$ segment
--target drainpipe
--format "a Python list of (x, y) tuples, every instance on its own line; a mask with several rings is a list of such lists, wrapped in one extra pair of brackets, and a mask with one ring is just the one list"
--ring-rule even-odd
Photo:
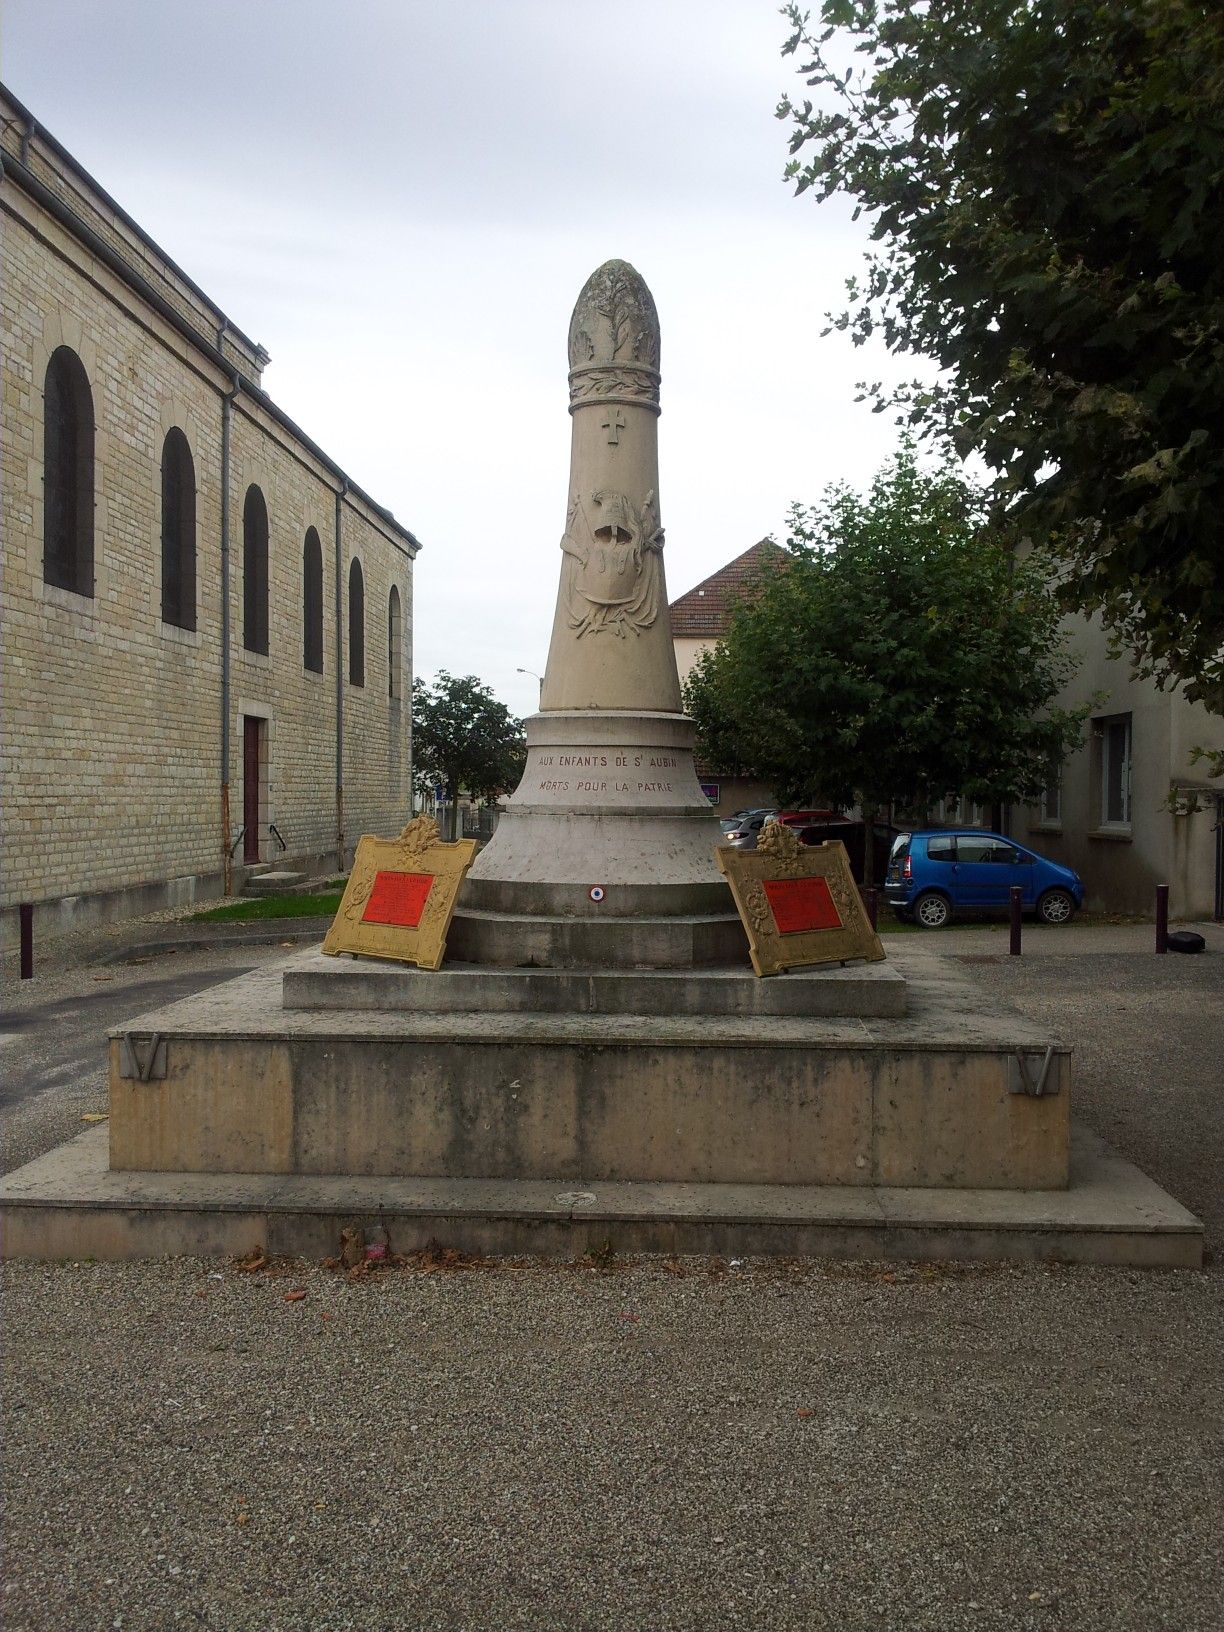
[[(240, 390), (239, 377), (233, 374), (231, 390), (222, 394), (221, 485), (221, 661), (221, 809), (223, 860), (223, 890), (227, 898), (232, 892), (231, 820), (230, 803), (230, 557), (229, 546), (230, 524), (231, 405)], [(223, 333), (223, 328), (218, 335), (218, 347)]]
[(348, 488), (347, 478), (341, 477), (341, 486), (335, 491), (335, 641), (336, 663), (336, 727), (335, 732), (336, 754), (336, 800), (335, 804), (337, 871), (345, 871), (344, 781), (343, 764), (344, 639), (343, 634), (342, 507)]

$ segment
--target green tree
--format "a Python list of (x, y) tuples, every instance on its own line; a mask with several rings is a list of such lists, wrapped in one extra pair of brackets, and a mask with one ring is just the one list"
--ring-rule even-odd
[(697, 722), (701, 758), (766, 783), (784, 804), (806, 804), (816, 797), (843, 805), (859, 802), (869, 818), (883, 804), (923, 810), (948, 794), (1001, 803), (1035, 799), (1079, 738), (1087, 707), (1071, 712), (1052, 705), (1074, 667), (1063, 649), (1059, 610), (1038, 567), (1004, 549), (985, 519), (985, 496), (950, 466), (924, 472), (908, 446), (879, 472), (866, 496), (836, 484), (815, 507), (793, 509), (790, 562), (758, 580), (753, 597), (737, 607), (725, 639), (700, 659), (686, 684), (686, 706)]
[(419, 791), (442, 785), (450, 802), (452, 830), (456, 820), (456, 802), (461, 791), (485, 800), (516, 786), (525, 762), (525, 741), (522, 722), (494, 697), (492, 691), (475, 676), (455, 677), (440, 669), (432, 685), (419, 677), (413, 681), (413, 746), (414, 780)]
[[(1224, 7), (1201, 0), (823, 0), (817, 27), (796, 4), (785, 8), (793, 30), (785, 45), (818, 101), (783, 99), (777, 112), (792, 125), (790, 177), (823, 200), (844, 193), (868, 214), (878, 245), (835, 323), (860, 343), (878, 336), (893, 353), (922, 354), (942, 366), (937, 380), (892, 390), (865, 383), (878, 411), (892, 405), (916, 428), (982, 456), (992, 472), (995, 515), (1053, 556), (1063, 606), (1100, 615), (1139, 670), (1224, 713), (1224, 438)], [(830, 59), (848, 44), (861, 58), (856, 67)]]

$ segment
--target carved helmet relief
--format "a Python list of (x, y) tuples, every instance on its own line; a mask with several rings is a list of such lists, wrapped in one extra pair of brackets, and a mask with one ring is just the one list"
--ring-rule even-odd
[(609, 260), (589, 277), (579, 296), (571, 319), (568, 347), (572, 404), (595, 399), (619, 398), (657, 404), (660, 337), (658, 318), (653, 298), (642, 276), (625, 260)]

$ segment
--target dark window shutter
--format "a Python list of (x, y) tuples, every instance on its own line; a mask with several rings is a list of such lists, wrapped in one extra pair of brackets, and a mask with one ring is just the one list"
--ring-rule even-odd
[(88, 379), (79, 357), (68, 347), (59, 347), (50, 358), (44, 384), (44, 582), (90, 597), (94, 591), (94, 412)]
[(165, 623), (192, 630), (196, 628), (196, 533), (194, 465), (186, 436), (175, 426), (168, 433), (163, 447), (162, 462), (162, 616)]
[(365, 683), (365, 641), (364, 580), (360, 562), (356, 558), (351, 563), (349, 577), (349, 674), (350, 684), (356, 687), (363, 687)]
[(306, 533), (303, 552), (303, 664), (306, 669), (319, 673), (323, 673), (323, 575), (321, 543), (317, 531), (312, 527)]
[(243, 515), (244, 645), (247, 650), (266, 655), (269, 649), (268, 624), (269, 571), (268, 556), (268, 518), (265, 500), (258, 486), (252, 485), (247, 491)]

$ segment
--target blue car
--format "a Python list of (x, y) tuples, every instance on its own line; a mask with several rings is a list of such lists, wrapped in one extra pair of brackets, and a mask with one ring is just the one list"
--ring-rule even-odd
[(1007, 911), (1013, 884), (1021, 886), (1024, 909), (1035, 912), (1041, 922), (1052, 925), (1068, 923), (1083, 903), (1085, 887), (1078, 874), (998, 834), (977, 829), (944, 829), (900, 833), (894, 841), (887, 867), (884, 894), (897, 916), (933, 929), (945, 926), (954, 912), (985, 913)]

